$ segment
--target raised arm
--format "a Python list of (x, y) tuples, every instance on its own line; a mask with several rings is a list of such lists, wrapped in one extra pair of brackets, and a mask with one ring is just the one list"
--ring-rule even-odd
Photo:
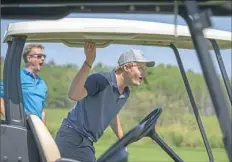
[(88, 42), (87, 44), (86, 42), (84, 49), (86, 57), (86, 59), (81, 68), (73, 80), (68, 93), (68, 97), (72, 100), (76, 101), (80, 100), (85, 97), (87, 96), (87, 91), (85, 87), (84, 87), (88, 73), (95, 59), (96, 55), (96, 47), (95, 43)]

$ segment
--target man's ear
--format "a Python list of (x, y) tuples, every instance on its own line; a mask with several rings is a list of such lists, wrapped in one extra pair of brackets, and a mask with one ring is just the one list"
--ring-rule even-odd
[(128, 72), (129, 68), (128, 70), (128, 65), (123, 65), (125, 66), (122, 66), (123, 71)]
[(130, 70), (132, 66), (132, 65), (133, 64), (129, 63), (123, 66), (125, 72), (126, 70), (126, 72), (130, 71)]
[(30, 63), (31, 58), (32, 57), (28, 56), (26, 58), (28, 63), (29, 61)]

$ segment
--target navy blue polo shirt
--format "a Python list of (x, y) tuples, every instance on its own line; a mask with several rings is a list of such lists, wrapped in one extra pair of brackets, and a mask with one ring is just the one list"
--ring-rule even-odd
[(130, 92), (127, 86), (121, 95), (119, 92), (116, 79), (116, 75), (114, 71), (111, 72), (101, 72), (90, 75), (87, 79), (85, 85), (86, 90), (87, 88), (88, 95), (84, 98), (76, 103), (74, 107), (68, 114), (67, 118), (64, 119), (63, 122), (64, 125), (69, 125), (82, 135), (92, 139), (95, 142), (100, 138), (104, 131), (110, 124), (113, 118), (114, 119), (126, 102), (129, 96)]
[[(46, 98), (48, 89), (46, 83), (37, 75), (33, 74), (33, 73), (28, 71), (26, 68), (22, 68), (20, 71), (21, 84), (23, 99), (24, 110), (26, 113), (30, 113), (36, 115), (41, 119), (42, 119), (42, 111), (46, 104)], [(0, 96), (2, 98), (4, 98), (4, 92), (3, 81), (1, 81), (0, 87), (1, 91)]]

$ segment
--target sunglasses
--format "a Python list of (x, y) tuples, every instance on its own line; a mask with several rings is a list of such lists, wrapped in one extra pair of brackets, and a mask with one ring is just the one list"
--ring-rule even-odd
[(41, 59), (43, 56), (45, 60), (46, 59), (46, 55), (44, 54), (31, 54), (28, 56), (40, 59)]
[(144, 71), (148, 70), (147, 69), (147, 66), (143, 64), (134, 64), (131, 66), (137, 66), (139, 70)]

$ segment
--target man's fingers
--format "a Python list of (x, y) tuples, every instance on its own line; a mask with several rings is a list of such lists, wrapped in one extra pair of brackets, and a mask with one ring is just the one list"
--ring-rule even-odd
[(89, 49), (92, 50), (93, 48), (93, 44), (91, 42), (89, 45)]
[(95, 48), (95, 43), (91, 42), (91, 48), (93, 51), (94, 46)]
[(93, 51), (94, 50), (96, 46), (95, 43), (91, 42), (86, 42), (85, 45), (85, 49)]
[(88, 42), (86, 42), (85, 45), (86, 48), (88, 46)]

